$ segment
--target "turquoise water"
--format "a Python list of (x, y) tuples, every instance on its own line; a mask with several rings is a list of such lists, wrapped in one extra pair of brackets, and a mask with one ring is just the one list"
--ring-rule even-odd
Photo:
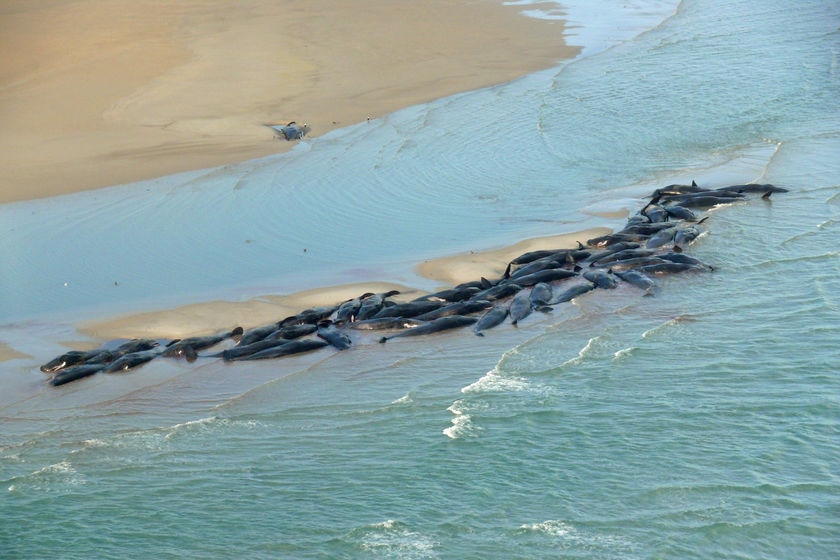
[[(832, 2), (751, 2), (686, 0), (675, 9), (659, 2), (630, 2), (649, 30), (618, 33), (624, 19), (591, 14), (590, 53), (572, 63), (504, 86), (447, 98), (303, 143), (292, 154), (135, 185), (36, 202), (0, 206), (3, 266), (0, 340), (37, 357), (0, 363), (0, 381), (21, 391), (0, 396), (0, 556), (11, 558), (169, 557), (328, 558), (836, 558), (840, 553), (840, 90), (840, 6)], [(424, 286), (411, 270), (418, 260), (601, 225), (620, 226), (602, 211), (635, 210), (654, 187), (694, 179), (707, 186), (754, 181), (785, 185), (791, 193), (715, 210), (691, 253), (716, 267), (714, 274), (667, 278), (655, 298), (627, 288), (593, 292), (545, 316), (531, 316), (516, 329), (504, 324), (480, 340), (469, 332), (354, 347), (351, 351), (249, 365), (154, 363), (129, 376), (92, 378), (58, 389), (46, 387), (36, 366), (56, 354), (76, 318), (215, 297), (239, 297), (373, 278)]]

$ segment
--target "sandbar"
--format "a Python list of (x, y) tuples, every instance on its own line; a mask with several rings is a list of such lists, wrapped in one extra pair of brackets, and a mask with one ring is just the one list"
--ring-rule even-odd
[(562, 22), (532, 19), (498, 0), (399, 2), (388, 0), (327, 1), (323, 0), (253, 0), (245, 3), (216, 0), (165, 1), (161, 0), (20, 0), (0, 3), (0, 128), (0, 203), (39, 198), (144, 180), (179, 172), (228, 164), (289, 150), (295, 143), (279, 139), (267, 123), (307, 122), (313, 137), (403, 108), (452, 94), (504, 83), (577, 55), (578, 48), (565, 45)]
[[(105, 340), (117, 338), (179, 338), (229, 330), (238, 325), (246, 329), (275, 322), (309, 308), (336, 304), (361, 295), (366, 292), (379, 293), (397, 289), (400, 293), (392, 299), (405, 302), (426, 293), (414, 287), (387, 282), (371, 281), (342, 285), (321, 287), (290, 294), (270, 294), (258, 296), (244, 301), (212, 301), (85, 322), (77, 326), (80, 333), (95, 339)], [(549, 249), (569, 249), (578, 247), (578, 242), (612, 232), (609, 228), (593, 228), (579, 232), (528, 239), (509, 246), (427, 260), (417, 265), (416, 272), (421, 277), (439, 282), (442, 288), (482, 278), (498, 279), (512, 259), (529, 251)]]

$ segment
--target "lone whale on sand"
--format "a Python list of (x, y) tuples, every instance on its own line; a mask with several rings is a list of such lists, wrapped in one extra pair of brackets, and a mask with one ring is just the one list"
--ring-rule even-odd
[(284, 125), (267, 125), (278, 133), (278, 136), (288, 141), (301, 139), (310, 131), (310, 127), (305, 123), (302, 125), (298, 125), (294, 120)]

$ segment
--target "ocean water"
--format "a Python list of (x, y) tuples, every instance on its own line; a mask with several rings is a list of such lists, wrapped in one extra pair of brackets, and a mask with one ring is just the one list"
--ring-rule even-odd
[[(0, 362), (0, 557), (397, 558), (838, 558), (840, 547), (840, 4), (824, 1), (803, 2), (711, 0), (674, 3), (638, 0), (558, 7), (520, 2), (531, 17), (570, 17), (569, 41), (586, 45), (581, 58), (505, 85), (451, 97), (302, 142), (289, 154), (100, 191), (0, 206), (0, 341), (32, 357)], [(659, 295), (645, 298), (629, 287), (592, 293), (512, 327), (503, 324), (480, 340), (468, 331), (377, 345), (370, 340), (346, 351), (234, 367), (157, 361), (128, 376), (97, 376), (60, 388), (47, 387), (36, 367), (59, 352), (79, 319), (221, 298), (233, 299), (376, 278), (431, 289), (412, 269), (422, 259), (506, 246), (526, 238), (624, 224), (612, 212), (637, 210), (655, 186), (693, 180), (710, 187), (754, 181), (783, 185), (791, 192), (715, 210), (690, 252), (716, 268), (711, 274), (664, 278)]]

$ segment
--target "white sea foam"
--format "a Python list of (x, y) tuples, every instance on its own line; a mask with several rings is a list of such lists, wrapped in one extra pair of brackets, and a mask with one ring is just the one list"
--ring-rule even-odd
[(409, 404), (413, 402), (413, 399), (411, 393), (407, 393), (407, 394), (391, 402), (392, 405), (396, 405)]
[(502, 376), (495, 368), (486, 373), (483, 377), (473, 383), (462, 388), (461, 392), (466, 394), (471, 393), (487, 393), (510, 392), (523, 392), (529, 390), (531, 384), (525, 378), (513, 376)]
[(73, 474), (77, 472), (68, 461), (65, 460), (58, 463), (49, 465), (31, 473), (30, 476), (38, 476), (44, 474)]
[(629, 347), (619, 350), (614, 353), (613, 361), (618, 361), (631, 356), (634, 351), (639, 349), (635, 347)]
[(694, 320), (690, 315), (679, 315), (642, 333), (641, 337), (645, 339), (658, 334), (664, 330), (679, 325), (683, 323), (690, 322)]
[[(538, 0), (509, 0), (504, 5), (529, 6), (521, 12), (529, 17), (551, 21), (562, 20), (569, 22), (566, 32), (569, 44), (584, 46), (583, 54), (591, 55), (634, 37), (658, 25), (669, 16), (673, 15), (679, 3), (675, 0), (610, 3), (587, 0), (567, 0), (561, 3)], [(610, 23), (616, 17), (621, 21), (620, 27)]]
[(57, 463), (51, 464), (34, 471), (28, 475), (18, 478), (16, 483), (11, 484), (8, 489), (11, 492), (24, 489), (30, 489), (47, 492), (59, 492), (68, 491), (72, 487), (85, 484), (85, 477), (78, 472), (69, 461), (65, 459)]
[(635, 557), (632, 553), (635, 547), (632, 541), (622, 536), (610, 534), (597, 534), (578, 529), (566, 522), (559, 520), (549, 520), (531, 524), (525, 524), (519, 527), (519, 533), (532, 533), (545, 535), (559, 539), (570, 545), (583, 547), (589, 550), (600, 550), (604, 552), (610, 551), (610, 557), (619, 552), (626, 557)]
[(163, 429), (168, 433), (164, 436), (167, 440), (177, 435), (183, 430), (194, 428), (204, 428), (212, 424), (218, 420), (218, 418), (214, 416), (181, 423)]
[(595, 343), (602, 337), (597, 336), (589, 339), (584, 347), (579, 351), (578, 355), (572, 358), (561, 364), (560, 368), (577, 365), (581, 363), (587, 356), (592, 350)]
[(204, 432), (233, 427), (240, 429), (253, 429), (261, 427), (264, 424), (255, 420), (234, 420), (227, 418), (222, 418), (214, 416), (209, 417), (177, 424), (162, 430), (166, 432), (165, 439), (170, 439), (178, 435), (195, 431)]
[(462, 439), (470, 437), (474, 437), (481, 428), (474, 425), (470, 415), (466, 413), (466, 403), (462, 400), (457, 400), (447, 410), (454, 415), (451, 421), (452, 425), (441, 432), (451, 439)]
[(452, 439), (461, 439), (468, 436), (469, 434), (473, 432), (473, 426), (469, 415), (459, 415), (452, 419), (452, 426), (445, 428), (442, 432), (443, 434)]
[(557, 537), (566, 537), (575, 533), (574, 528), (562, 521), (556, 520), (550, 520), (542, 522), (522, 525), (519, 529), (524, 532), (535, 532), (548, 534)]
[(438, 557), (434, 550), (439, 546), (435, 540), (416, 531), (409, 529), (406, 525), (395, 520), (390, 519), (383, 522), (371, 525), (355, 531), (349, 536), (354, 540), (359, 539), (360, 548), (377, 556), (392, 557), (409, 559), (430, 558)]

